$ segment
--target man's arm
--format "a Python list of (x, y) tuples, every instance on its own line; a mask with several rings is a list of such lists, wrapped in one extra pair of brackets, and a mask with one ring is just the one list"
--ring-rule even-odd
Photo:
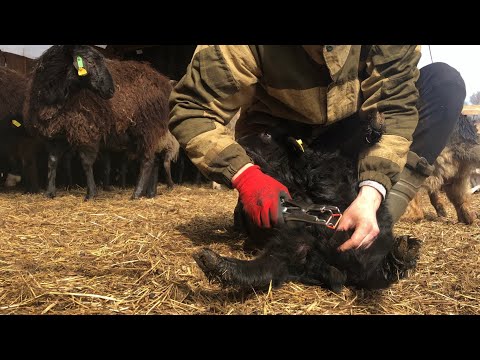
[(421, 56), (420, 46), (410, 45), (389, 46), (385, 45), (373, 45), (367, 59), (367, 71), (370, 76), (361, 83), (361, 87), (364, 99), (360, 112), (360, 116), (365, 117), (369, 114), (375, 112), (381, 113), (385, 120), (385, 132), (378, 143), (368, 148), (359, 157), (359, 181), (372, 180), (382, 184), (388, 192), (392, 185), (392, 181), (396, 182), (401, 171), (405, 165), (407, 153), (411, 143), (413, 133), (418, 123), (418, 112), (416, 106), (418, 98), (418, 91), (415, 84), (419, 76), (418, 63)]
[(172, 133), (186, 151), (188, 156), (204, 175), (213, 180), (231, 187), (232, 177), (245, 165), (252, 162), (242, 147), (235, 142), (227, 132), (224, 126), (238, 111), (242, 107), (250, 103), (253, 96), (255, 85), (262, 74), (249, 47), (241, 45), (221, 45), (207, 46), (201, 45), (197, 48), (185, 75), (175, 87), (170, 98), (170, 105), (171, 109), (169, 127)]
[(395, 46), (373, 45), (367, 60), (367, 71), (369, 76), (361, 85), (364, 101), (360, 113), (363, 118), (374, 111), (382, 114), (385, 120), (385, 132), (380, 141), (360, 154), (358, 167), (360, 191), (357, 197), (345, 212), (337, 230), (345, 231), (354, 228), (355, 230), (351, 237), (339, 247), (340, 251), (358, 248), (368, 248), (374, 241), (379, 232), (376, 214), (382, 200), (385, 196), (383, 189), (376, 184), (381, 185), (387, 192), (392, 187), (392, 180), (396, 181), (405, 163), (413, 132), (418, 123), (418, 112), (416, 108), (418, 93), (415, 83), (419, 76), (418, 63), (421, 55), (419, 46)]

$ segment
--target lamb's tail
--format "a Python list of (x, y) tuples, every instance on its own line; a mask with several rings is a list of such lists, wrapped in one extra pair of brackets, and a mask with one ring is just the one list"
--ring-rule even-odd
[(285, 263), (273, 256), (265, 255), (261, 255), (252, 261), (229, 258), (221, 256), (208, 248), (205, 248), (193, 255), (196, 262), (210, 281), (219, 283), (225, 287), (230, 286), (238, 288), (250, 288), (262, 290), (268, 288), (271, 283), (273, 287), (280, 286), (286, 279), (288, 274), (288, 270)]

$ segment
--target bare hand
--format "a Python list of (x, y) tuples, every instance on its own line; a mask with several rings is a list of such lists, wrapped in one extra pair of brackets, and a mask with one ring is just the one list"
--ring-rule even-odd
[(382, 196), (375, 188), (368, 186), (362, 186), (357, 197), (345, 211), (336, 231), (346, 231), (354, 228), (355, 230), (350, 239), (343, 243), (337, 250), (340, 251), (346, 251), (351, 249), (368, 248), (372, 245), (379, 233), (379, 229), (376, 217), (376, 213), (382, 200)]

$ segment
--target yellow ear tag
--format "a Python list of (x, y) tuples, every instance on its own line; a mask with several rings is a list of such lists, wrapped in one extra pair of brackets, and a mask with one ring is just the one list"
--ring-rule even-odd
[(83, 59), (79, 56), (77, 56), (78, 74), (80, 76), (84, 76), (88, 74), (86, 69), (84, 67), (83, 63)]
[(14, 126), (19, 127), (21, 126), (21, 123), (16, 120), (12, 120), (11, 122)]
[(301, 139), (296, 139), (296, 141), (300, 148), (302, 152), (304, 152), (303, 143)]

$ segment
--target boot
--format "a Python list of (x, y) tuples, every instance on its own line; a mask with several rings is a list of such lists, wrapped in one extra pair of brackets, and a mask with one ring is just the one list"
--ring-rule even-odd
[(401, 172), (399, 181), (393, 186), (387, 195), (386, 200), (386, 205), (392, 217), (393, 223), (394, 225), (404, 213), (409, 203), (415, 196), (425, 181), (432, 173), (434, 168), (433, 165), (428, 164), (427, 160), (410, 151), (407, 157), (407, 162), (402, 172)]

